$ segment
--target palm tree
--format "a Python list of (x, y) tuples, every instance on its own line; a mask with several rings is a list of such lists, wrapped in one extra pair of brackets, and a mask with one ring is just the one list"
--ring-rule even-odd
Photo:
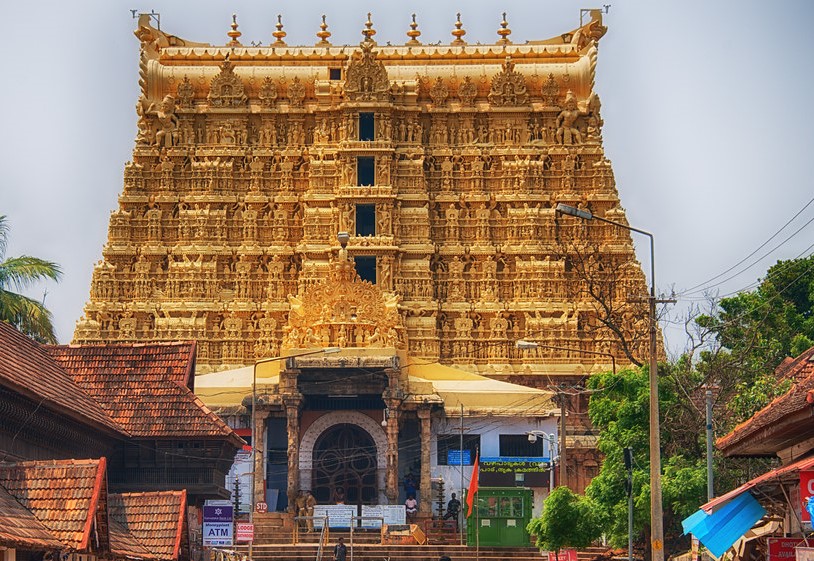
[(29, 256), (5, 258), (8, 239), (9, 227), (6, 215), (0, 215), (0, 320), (11, 324), (28, 336), (42, 343), (57, 343), (51, 313), (42, 303), (13, 291), (20, 291), (43, 279), (59, 280), (62, 273), (61, 268), (55, 263)]

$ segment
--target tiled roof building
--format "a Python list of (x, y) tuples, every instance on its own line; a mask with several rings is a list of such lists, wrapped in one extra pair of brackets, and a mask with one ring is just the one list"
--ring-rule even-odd
[[(791, 380), (794, 384), (788, 392), (778, 397), (746, 421), (738, 425), (728, 434), (717, 440), (717, 446), (728, 456), (778, 456), (783, 457), (782, 453), (802, 438), (801, 431), (806, 432), (810, 424), (814, 391), (814, 346), (794, 359), (787, 359), (774, 371), (778, 380)], [(800, 453), (789, 452), (789, 459), (796, 459)]]
[(182, 545), (186, 545), (186, 491), (169, 491), (167, 492), (135, 493), (114, 494), (110, 496), (109, 509), (111, 528), (111, 550), (117, 555), (129, 557), (143, 557), (142, 549), (150, 552), (156, 560), (177, 560), (182, 550)]
[[(192, 393), (195, 352), (195, 343), (176, 343), (51, 347), (33, 342), (7, 324), (0, 322), (0, 527), (0, 546), (34, 551), (55, 550), (160, 560), (181, 559), (188, 548), (185, 524), (186, 504), (199, 504), (206, 498), (226, 498), (225, 474), (243, 441)], [(121, 495), (111, 494), (108, 513), (108, 489)]]
[[(44, 526), (52, 537), (62, 544), (61, 548), (87, 552), (93, 546), (102, 550), (108, 549), (106, 461), (102, 458), (95, 460), (60, 460), (24, 462), (0, 467), (0, 486), (10, 494)], [(99, 537), (92, 541), (94, 533)]]

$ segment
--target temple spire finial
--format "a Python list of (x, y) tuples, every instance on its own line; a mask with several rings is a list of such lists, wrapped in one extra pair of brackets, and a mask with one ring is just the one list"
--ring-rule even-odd
[(462, 37), (467, 33), (462, 27), (463, 25), (461, 21), (461, 13), (456, 14), (457, 19), (455, 23), (455, 29), (451, 33), (455, 38), (451, 44), (456, 46), (461, 45), (466, 45), (466, 41), (464, 41)]
[(320, 40), (315, 46), (328, 46), (332, 44), (328, 40), (332, 33), (328, 31), (328, 26), (326, 22), (326, 15), (322, 14), (322, 22), (320, 26), (321, 31), (315, 33)]
[(236, 14), (232, 14), (232, 18), (231, 31), (227, 32), (227, 34), (231, 39), (227, 45), (231, 47), (242, 46), (238, 39), (242, 34), (238, 29), (238, 25), (236, 21)]
[(277, 40), (271, 45), (275, 47), (282, 46), (286, 46), (284, 39), (286, 37), (287, 33), (283, 30), (282, 17), (279, 13), (277, 17), (278, 21), (276, 25), (277, 31), (273, 32), (272, 36)]
[(503, 12), (502, 16), (502, 20), (500, 24), (500, 29), (498, 29), (497, 33), (500, 37), (497, 44), (511, 44), (509, 37), (512, 31), (508, 27), (508, 23), (506, 19), (506, 12)]
[(373, 29), (373, 25), (370, 11), (367, 15), (367, 20), (365, 23), (365, 29), (361, 31), (365, 37), (364, 42), (375, 43), (372, 37), (376, 34), (376, 30)]
[(410, 25), (411, 30), (406, 33), (410, 40), (405, 44), (410, 45), (419, 45), (421, 44), (418, 38), (421, 34), (421, 30), (418, 30), (418, 25), (416, 21), (416, 15), (414, 12), (412, 15), (412, 21)]

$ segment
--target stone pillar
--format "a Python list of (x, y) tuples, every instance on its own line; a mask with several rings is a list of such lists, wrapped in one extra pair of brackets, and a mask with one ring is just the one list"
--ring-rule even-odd
[(401, 399), (386, 399), (387, 411), (386, 428), (387, 446), (386, 459), (387, 457), (386, 474), (386, 496), (390, 504), (396, 504), (398, 499), (399, 489), (398, 468), (399, 470), (398, 451), (399, 422)]
[(298, 393), (282, 396), (286, 414), (286, 419), (288, 450), (287, 461), (288, 459), (287, 482), (288, 510), (294, 512), (294, 501), (299, 490), (299, 457), (300, 437), (299, 433), (300, 425), (299, 421), (300, 407), (302, 403), (302, 395)]
[(421, 438), (421, 451), (420, 458), (421, 462), (420, 471), (420, 487), (419, 491), (420, 495), (419, 510), (420, 514), (431, 514), (432, 510), (431, 481), (431, 471), (430, 467), (431, 455), (431, 409), (427, 406), (422, 406), (417, 412), (420, 420)]
[(253, 478), (252, 503), (249, 508), (254, 509), (254, 504), (258, 502), (265, 502), (265, 443), (266, 423), (268, 416), (268, 410), (261, 410), (251, 412), (254, 416), (254, 432), (252, 435), (253, 459)]
[(295, 499), (299, 490), (299, 407), (302, 400), (291, 395), (285, 402), (287, 424), (288, 446), (288, 465), (287, 484), (288, 506), (289, 511), (293, 511)]

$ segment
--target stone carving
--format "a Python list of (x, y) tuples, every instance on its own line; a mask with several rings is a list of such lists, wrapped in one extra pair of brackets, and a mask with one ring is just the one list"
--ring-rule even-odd
[(559, 85), (555, 79), (553, 73), (549, 73), (546, 81), (542, 87), (542, 95), (545, 105), (551, 107), (557, 107), (560, 93), (560, 89)]
[(291, 84), (288, 85), (287, 92), (288, 98), (291, 106), (297, 108), (302, 107), (306, 92), (304, 84), (300, 81), (299, 77), (295, 76)]
[(506, 58), (502, 66), (502, 71), (493, 78), (491, 88), (488, 97), (490, 103), (495, 106), (512, 106), (525, 105), (529, 102), (529, 98), (527, 88), (524, 77), (513, 69), (515, 65), (510, 56)]
[(472, 106), (477, 95), (477, 87), (470, 77), (466, 76), (458, 88), (457, 93), (462, 105), (467, 107)]
[(579, 110), (576, 99), (573, 93), (569, 90), (566, 95), (565, 104), (564, 108), (557, 117), (556, 122), (557, 127), (556, 134), (556, 143), (568, 145), (582, 143), (582, 134), (576, 126), (576, 121), (583, 113)]
[(353, 59), (348, 66), (344, 88), (345, 92), (351, 100), (368, 100), (385, 99), (389, 97), (390, 84), (387, 72), (383, 63), (376, 59), (372, 42), (362, 42), (360, 46), (361, 52), (354, 53)]
[(178, 86), (176, 90), (176, 98), (177, 98), (179, 107), (186, 109), (192, 108), (195, 95), (195, 90), (193, 85), (187, 76), (184, 76), (184, 78)]
[(441, 77), (438, 77), (433, 85), (430, 89), (430, 96), (436, 106), (441, 106), (445, 104), (447, 99), (449, 96), (449, 91), (444, 81)]
[(402, 330), (401, 317), (398, 313), (398, 296), (385, 292), (380, 288), (362, 280), (357, 276), (353, 262), (348, 258), (347, 251), (343, 248), (331, 263), (329, 277), (308, 287), (297, 296), (289, 295), (290, 310), (288, 322), (284, 329), (288, 334), (284, 344), (286, 348), (339, 346), (340, 342), (347, 346), (352, 341), (355, 347), (384, 347), (387, 341), (386, 335), (391, 329)]
[(175, 99), (170, 95), (166, 95), (160, 104), (157, 110), (154, 105), (150, 106), (149, 112), (155, 112), (157, 117), (158, 124), (158, 128), (155, 135), (155, 144), (161, 147), (171, 147), (178, 144), (178, 134), (179, 122), (178, 118), (175, 114)]
[(588, 100), (587, 120), (586, 133), (588, 142), (599, 143), (602, 139), (602, 130), (603, 121), (600, 115), (601, 105), (599, 97), (594, 92)]
[(258, 94), (263, 108), (270, 108), (274, 106), (278, 96), (278, 89), (276, 84), (270, 77), (266, 77), (263, 81)]
[(227, 55), (221, 66), (221, 71), (212, 81), (210, 85), (210, 92), (207, 98), (210, 106), (215, 107), (235, 108), (245, 106), (248, 99), (244, 92), (244, 86), (242, 81), (234, 72), (233, 66)]

